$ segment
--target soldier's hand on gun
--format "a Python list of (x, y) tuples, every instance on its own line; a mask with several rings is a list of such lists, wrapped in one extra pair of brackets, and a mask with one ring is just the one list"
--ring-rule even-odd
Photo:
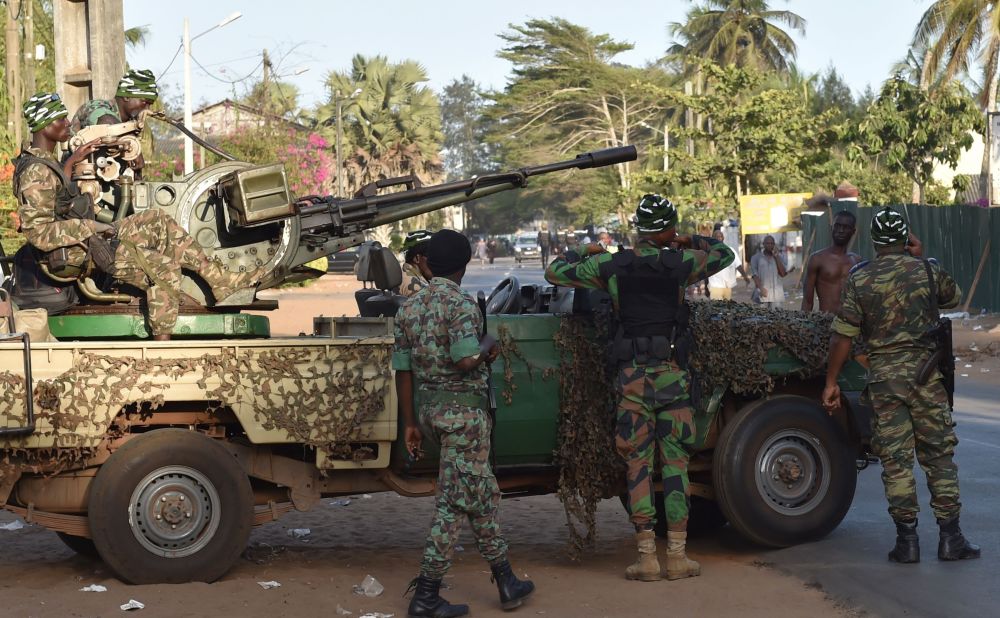
[(585, 254), (589, 256), (607, 252), (605, 247), (598, 242), (596, 243), (590, 243), (585, 246)]
[(923, 247), (921, 242), (917, 236), (913, 232), (909, 232), (908, 239), (905, 248), (906, 252), (911, 256), (921, 258), (923, 255)]
[(419, 429), (415, 426), (407, 426), (404, 431), (404, 441), (408, 452), (414, 460), (419, 460), (422, 454), (420, 447), (422, 442), (422, 435)]
[(680, 249), (691, 249), (693, 246), (693, 241), (690, 235), (678, 235), (671, 241), (675, 248)]
[(480, 347), (481, 355), (483, 355), (483, 362), (491, 363), (499, 356), (499, 347), (495, 338), (491, 335), (487, 333), (482, 336), (480, 340)]
[(86, 143), (74, 150), (63, 165), (63, 170), (67, 177), (71, 177), (73, 167), (92, 153), (101, 141), (101, 137)]
[(822, 404), (825, 410), (830, 414), (840, 408), (840, 401), (841, 393), (839, 385), (833, 384), (835, 385), (829, 385), (824, 388), (822, 396)]
[(110, 224), (98, 221), (94, 221), (93, 223), (95, 234), (109, 238), (114, 237), (117, 233), (116, 228)]

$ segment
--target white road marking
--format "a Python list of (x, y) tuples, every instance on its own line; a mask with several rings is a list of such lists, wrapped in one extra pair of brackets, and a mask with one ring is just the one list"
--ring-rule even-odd
[(965, 442), (1000, 450), (1000, 446), (993, 444), (967, 438), (960, 438), (960, 442)]

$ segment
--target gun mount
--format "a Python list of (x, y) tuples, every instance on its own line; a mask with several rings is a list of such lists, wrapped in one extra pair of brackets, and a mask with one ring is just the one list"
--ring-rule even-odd
[[(107, 181), (97, 177), (101, 184), (97, 204), (100, 219), (116, 219), (150, 208), (160, 208), (172, 216), (208, 254), (216, 256), (231, 270), (245, 271), (264, 268), (260, 289), (318, 277), (324, 273), (306, 266), (310, 262), (364, 242), (366, 230), (460, 203), (527, 186), (530, 177), (571, 169), (589, 169), (635, 160), (638, 153), (633, 145), (581, 154), (572, 159), (431, 186), (420, 186), (415, 176), (385, 179), (362, 187), (352, 198), (314, 195), (296, 198), (291, 194), (282, 164), (256, 166), (240, 161), (223, 161), (172, 182), (133, 180), (131, 172)], [(198, 282), (186, 277), (181, 290), (203, 304), (207, 295)], [(122, 142), (121, 125), (109, 125), (102, 130), (115, 137), (115, 145)], [(134, 160), (137, 141), (129, 141), (128, 155)], [(100, 148), (91, 158), (106, 156)]]

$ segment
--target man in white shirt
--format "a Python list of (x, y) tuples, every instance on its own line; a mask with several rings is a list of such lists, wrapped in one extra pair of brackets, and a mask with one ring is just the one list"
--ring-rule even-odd
[[(737, 282), (737, 273), (738, 259), (734, 262), (708, 279), (709, 293), (709, 297), (714, 300), (732, 300), (732, 290), (735, 286)], [(720, 241), (724, 241), (724, 234), (721, 229), (713, 232), (713, 238)]]
[(760, 296), (760, 302), (770, 308), (781, 307), (785, 299), (782, 279), (787, 273), (787, 268), (783, 258), (775, 249), (775, 239), (769, 235), (764, 238), (761, 250), (751, 258), (751, 271), (753, 279)]

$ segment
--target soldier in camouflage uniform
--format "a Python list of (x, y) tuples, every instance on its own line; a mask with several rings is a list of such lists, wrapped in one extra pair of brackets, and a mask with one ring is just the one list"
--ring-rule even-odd
[[(870, 234), (878, 256), (853, 268), (844, 287), (840, 309), (833, 324), (823, 404), (831, 413), (841, 406), (837, 377), (849, 354), (851, 338), (861, 335), (867, 344), (870, 363), (867, 392), (874, 409), (872, 447), (883, 466), (882, 478), (891, 516), (897, 528), (896, 544), (888, 556), (891, 562), (919, 563), (919, 546), (916, 528), (919, 508), (913, 474), (914, 452), (927, 477), (932, 509), (940, 527), (938, 554), (940, 561), (979, 558), (981, 549), (966, 540), (959, 527), (960, 506), (957, 467), (952, 458), (957, 444), (948, 395), (940, 373), (936, 368), (923, 385), (917, 379), (919, 368), (933, 355), (936, 343), (927, 332), (939, 319), (932, 307), (950, 308), (957, 305), (962, 294), (951, 276), (935, 264), (921, 259), (920, 245), (899, 213), (887, 208), (874, 215)], [(937, 300), (934, 304), (931, 294), (936, 292)]]
[(404, 278), (399, 291), (403, 296), (410, 297), (420, 290), (426, 287), (428, 278), (425, 274), (427, 245), (432, 233), (426, 230), (417, 230), (407, 234), (402, 247), (404, 254), (404, 261), (402, 268)]
[[(51, 252), (65, 247), (76, 276), (85, 276), (95, 268), (96, 246), (109, 248), (99, 268), (118, 281), (145, 290), (150, 328), (155, 340), (168, 340), (177, 319), (183, 268), (196, 272), (211, 286), (217, 305), (238, 304), (245, 299), (247, 288), (254, 285), (251, 273), (231, 273), (219, 262), (209, 258), (186, 232), (168, 215), (157, 209), (150, 209), (110, 224), (94, 219), (93, 205), (88, 195), (75, 193), (66, 173), (74, 164), (92, 151), (97, 142), (85, 145), (72, 154), (63, 168), (54, 159), (53, 152), (57, 144), (68, 139), (67, 111), (57, 94), (37, 94), (24, 105), (24, 115), (32, 132), (32, 146), (17, 159), (13, 182), (22, 231), (31, 245), (41, 252)], [(86, 206), (73, 217), (56, 213), (69, 202), (87, 200)], [(118, 239), (120, 246), (114, 250), (114, 242), (97, 243), (102, 239)]]
[(673, 347), (686, 328), (684, 288), (722, 270), (734, 261), (734, 253), (723, 242), (703, 236), (676, 236), (677, 211), (668, 200), (658, 195), (645, 195), (638, 205), (635, 222), (641, 238), (635, 249), (609, 253), (597, 243), (586, 246), (588, 257), (580, 261), (572, 251), (554, 260), (545, 272), (546, 281), (556, 285), (602, 289), (610, 294), (621, 328), (614, 345), (619, 370), (616, 387), (620, 396), (615, 444), (628, 466), (629, 505), (639, 552), (639, 560), (626, 569), (626, 578), (653, 582), (662, 578), (656, 551), (654, 528), (656, 513), (652, 480), (656, 452), (660, 458), (668, 532), (667, 578), (671, 580), (700, 575), (700, 564), (687, 558), (685, 549), (689, 502), (687, 447), (695, 442), (695, 427), (688, 392), (688, 374)]
[(487, 363), (496, 358), (498, 349), (492, 337), (479, 338), (483, 322), (476, 303), (459, 287), (472, 253), (466, 237), (452, 230), (440, 230), (428, 240), (427, 263), (434, 276), (424, 288), (409, 298), (401, 307), (395, 321), (395, 346), (393, 358), (400, 409), (405, 425), (405, 442), (411, 455), (418, 455), (423, 436), (414, 416), (415, 407), (422, 427), (429, 428), (440, 447), (440, 457), (436, 511), (427, 541), (420, 573), (411, 585), (416, 589), (408, 611), (411, 617), (446, 618), (468, 614), (468, 605), (452, 605), (438, 595), (442, 579), (449, 568), (463, 517), (468, 517), (481, 554), (490, 564), (504, 610), (518, 607), (534, 588), (533, 583), (516, 579), (507, 559), (507, 546), (499, 527), (500, 490), (489, 462), (491, 420), (487, 413)]
[(93, 99), (83, 104), (74, 115), (70, 128), (72, 136), (88, 126), (100, 124), (116, 124), (137, 118), (140, 112), (152, 106), (158, 97), (158, 90), (153, 73), (149, 70), (130, 70), (120, 79), (114, 100)]

